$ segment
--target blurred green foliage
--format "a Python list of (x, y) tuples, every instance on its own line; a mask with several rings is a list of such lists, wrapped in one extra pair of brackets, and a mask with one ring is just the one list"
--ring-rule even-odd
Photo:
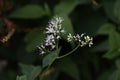
[[(15, 28), (13, 27), (8, 27), (7, 23), (4, 21), (4, 17), (8, 19), (16, 25), (16, 30), (9, 40), (5, 43), (0, 42), (0, 80), (40, 80), (40, 78), (42, 74), (43, 70), (45, 70), (46, 66), (50, 66), (51, 67), (46, 74), (45, 76), (44, 74), (45, 79), (43, 80), (120, 80), (120, 0), (18, 0), (0, 0), (0, 40), (2, 40), (8, 33), (9, 35), (9, 28)], [(61, 40), (60, 41), (61, 51), (56, 51), (52, 53), (57, 53), (59, 54), (49, 54), (46, 56), (42, 55), (44, 56), (39, 55), (39, 51), (37, 48), (43, 41), (45, 36), (44, 33), (45, 28), (51, 18), (52, 17), (57, 15), (60, 16), (64, 18), (63, 26), (66, 32), (62, 37), (65, 39)], [(82, 48), (80, 48), (71, 55), (61, 59), (55, 59), (58, 55), (62, 55), (70, 51), (74, 46), (66, 42), (66, 36), (69, 32), (73, 34), (78, 33), (86, 33), (94, 37), (94, 45), (90, 48), (86, 47)], [(3, 64), (2, 61), (6, 61), (7, 63), (8, 64)], [(4, 2), (5, 4), (2, 3)]]

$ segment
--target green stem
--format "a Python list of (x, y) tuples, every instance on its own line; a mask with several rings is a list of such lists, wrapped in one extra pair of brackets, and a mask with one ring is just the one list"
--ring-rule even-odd
[[(64, 55), (60, 56), (55, 59), (54, 60), (50, 65), (49, 65), (43, 73), (44, 75), (44, 72), (46, 72), (50, 67), (56, 59), (60, 59), (65, 57), (71, 54), (75, 51), (80, 47), (80, 44), (78, 44), (73, 50)], [(58, 40), (57, 42), (56, 47), (57, 51), (59, 49), (58, 44)], [(42, 74), (40, 77), (40, 80), (43, 80), (44, 78), (44, 77)]]
[[(54, 59), (51, 63), (45, 70), (43, 73), (44, 74), (51, 66), (56, 59)], [(56, 49), (58, 52), (59, 46), (59, 40), (56, 40)], [(44, 80), (44, 76), (42, 74), (40, 77), (40, 80)]]
[(55, 59), (60, 59), (65, 57), (71, 54), (75, 51), (80, 47), (80, 44), (78, 44), (76, 48), (75, 48), (71, 51), (64, 55), (58, 57)]

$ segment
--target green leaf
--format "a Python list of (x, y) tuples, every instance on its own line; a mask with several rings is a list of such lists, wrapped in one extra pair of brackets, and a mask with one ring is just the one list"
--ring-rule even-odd
[(20, 63), (20, 65), (19, 63), (22, 73), (28, 76), (34, 68), (34, 66), (25, 64)]
[(62, 25), (65, 31), (65, 32), (66, 33), (61, 36), (65, 39), (67, 39), (68, 32), (69, 34), (70, 32), (73, 36), (74, 32), (72, 23), (70, 19), (67, 15), (61, 14), (59, 16), (63, 17), (64, 21), (63, 21)]
[(109, 44), (110, 42), (111, 49), (116, 49), (120, 48), (120, 33), (118, 33), (118, 32), (114, 30), (110, 32), (109, 37)]
[(119, 56), (120, 54), (120, 50), (118, 49), (114, 49), (109, 51), (102, 57), (104, 57), (109, 59), (113, 59)]
[(38, 46), (39, 46), (41, 42), (42, 44), (45, 38), (44, 30), (40, 29), (34, 29), (34, 30), (30, 32), (25, 36), (24, 40), (27, 44), (26, 50), (29, 52), (30, 52), (34, 51), (37, 47)]
[(114, 25), (110, 23), (105, 23), (107, 24), (103, 24), (98, 31), (98, 34), (107, 35), (110, 33), (111, 33), (112, 30), (115, 30), (115, 26)]
[(115, 69), (112, 73), (109, 78), (109, 80), (120, 80), (120, 59), (116, 60), (116, 65), (117, 69)]
[(115, 64), (116, 62), (116, 66), (119, 70), (120, 68), (120, 59), (116, 60)]
[(24, 76), (18, 76), (17, 75), (16, 80), (27, 80), (27, 79), (26, 75), (22, 75)]
[(120, 70), (117, 70), (113, 72), (112, 75), (111, 74), (108, 80), (120, 80), (119, 73), (120, 75)]
[(23, 74), (26, 75), (28, 80), (33, 80), (39, 75), (41, 71), (41, 67), (39, 66), (28, 65), (24, 64), (20, 64), (21, 69)]
[(37, 5), (27, 5), (21, 8), (17, 9), (10, 14), (9, 16), (10, 18), (14, 18), (27, 19), (33, 19), (42, 17), (45, 13), (42, 8), (41, 6)]
[(60, 60), (57, 62), (57, 68), (61, 71), (65, 73), (70, 76), (76, 80), (80, 80), (79, 75), (79, 70), (76, 64), (69, 58), (65, 58)]
[(71, 20), (70, 19), (67, 15), (62, 15), (62, 17), (63, 17), (65, 21), (63, 21), (63, 28), (65, 29), (66, 33), (70, 33), (73, 34), (74, 32)]
[[(73, 36), (74, 35), (74, 31), (72, 23), (69, 17), (68, 16), (61, 13), (61, 14), (58, 15), (62, 17), (63, 17), (64, 21), (63, 21), (62, 25), (65, 31), (65, 33), (61, 35), (63, 39), (67, 41), (67, 36), (70, 32)], [(74, 47), (74, 43), (72, 42), (69, 43)]]
[[(103, 8), (104, 8), (106, 13), (109, 18), (115, 22), (119, 23), (119, 22), (116, 17), (114, 13), (114, 7), (116, 0), (103, 0)], [(119, 3), (118, 2), (118, 4), (119, 4)]]
[(116, 0), (114, 8), (114, 12), (116, 17), (119, 21), (120, 23), (120, 0)]
[(62, 1), (54, 8), (55, 14), (62, 14), (60, 13), (67, 15), (71, 12), (72, 12), (74, 8), (75, 8), (77, 4), (76, 0), (71, 0), (69, 1)]
[(44, 57), (43, 62), (43, 67), (50, 66), (56, 58), (57, 58), (60, 51), (60, 47), (57, 52), (57, 50), (55, 51), (50, 52), (49, 54)]
[(57, 5), (56, 5), (55, 9), (54, 7), (55, 14), (62, 14), (69, 15), (74, 9), (78, 4), (83, 4), (90, 3), (92, 1), (90, 0), (63, 0)]
[(105, 57), (109, 59), (112, 59), (118, 57), (120, 54), (120, 41), (119, 43), (120, 39), (120, 34), (114, 30), (112, 30), (109, 34), (109, 42), (111, 49), (111, 50), (107, 52), (104, 56)]
[(47, 15), (51, 15), (51, 12), (49, 7), (48, 4), (44, 3), (46, 4), (44, 4), (45, 12)]

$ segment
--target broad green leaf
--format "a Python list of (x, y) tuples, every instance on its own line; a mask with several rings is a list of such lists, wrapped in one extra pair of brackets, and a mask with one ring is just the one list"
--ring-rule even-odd
[(60, 13), (67, 15), (71, 12), (72, 12), (74, 8), (75, 8), (77, 4), (76, 0), (71, 0), (69, 1), (62, 1), (57, 5), (56, 6), (54, 9), (55, 12), (53, 13), (58, 14), (62, 14)]
[(50, 52), (49, 54), (44, 57), (43, 62), (43, 67), (50, 66), (56, 58), (57, 58), (60, 51), (60, 47), (57, 52), (57, 50), (55, 51)]
[(41, 71), (41, 67), (39, 66), (28, 65), (24, 64), (20, 64), (21, 69), (23, 74), (26, 75), (28, 80), (33, 80), (39, 75)]
[(41, 67), (39, 66), (38, 66), (33, 69), (29, 78), (29, 80), (33, 80), (39, 75), (41, 71)]
[(109, 33), (109, 42), (111, 50), (107, 52), (104, 56), (105, 57), (111, 59), (118, 57), (120, 54), (120, 35), (117, 31), (113, 30)]
[(62, 14), (60, 13), (64, 14), (69, 15), (74, 9), (78, 4), (86, 4), (91, 2), (91, 0), (61, 0), (61, 2), (56, 6), (54, 10), (55, 12), (55, 14)]
[[(110, 19), (117, 23), (119, 23), (119, 22), (116, 17), (114, 13), (114, 7), (116, 0), (103, 0), (103, 8), (104, 8), (107, 15)], [(118, 2), (118, 4), (119, 4), (119, 3)]]
[[(61, 14), (58, 15), (62, 17), (63, 17), (64, 21), (63, 21), (62, 25), (65, 31), (65, 33), (61, 35), (64, 40), (67, 40), (67, 36), (70, 32), (73, 36), (74, 35), (74, 31), (72, 23), (70, 19), (67, 15)], [(70, 42), (70, 44), (74, 47), (75, 46), (73, 42)]]
[(116, 60), (116, 65), (117, 69), (115, 69), (112, 73), (109, 78), (109, 80), (120, 80), (120, 59)]
[(113, 59), (119, 56), (120, 54), (120, 50), (118, 49), (114, 49), (109, 51), (102, 57), (104, 57), (109, 59)]
[(73, 34), (74, 32), (73, 28), (72, 23), (69, 17), (65, 15), (62, 15), (62, 17), (63, 17), (65, 21), (63, 21), (63, 27), (65, 30), (66, 34), (69, 33)]
[(73, 35), (74, 33), (74, 31), (72, 23), (70, 19), (67, 15), (61, 14), (59, 16), (63, 17), (64, 21), (63, 21), (62, 25), (65, 31), (65, 33), (61, 36), (65, 39), (66, 39), (69, 32), (70, 33)]
[(116, 60), (115, 64), (116, 62), (116, 66), (119, 70), (120, 68), (120, 59)]
[(80, 80), (79, 75), (79, 70), (76, 64), (69, 58), (65, 58), (60, 60), (57, 62), (57, 68), (61, 71), (65, 73), (70, 76), (76, 80)]
[(29, 33), (25, 36), (24, 40), (27, 44), (26, 50), (29, 52), (30, 52), (34, 51), (37, 47), (38, 46), (42, 43), (43, 43), (44, 39), (45, 39), (45, 35), (43, 30), (41, 29), (35, 29)]
[(23, 6), (22, 8), (17, 9), (10, 14), (9, 16), (10, 18), (14, 18), (27, 19), (33, 19), (42, 17), (45, 13), (42, 7), (38, 5), (25, 5), (27, 6)]
[(98, 31), (98, 34), (109, 35), (107, 34), (111, 33), (111, 31), (115, 30), (115, 26), (114, 25), (110, 23), (105, 23), (107, 24), (103, 24)]
[(115, 15), (119, 22), (120, 22), (120, 0), (116, 0), (114, 10)]
[(20, 65), (19, 63), (22, 73), (28, 76), (34, 68), (34, 66), (25, 64), (20, 63)]
[(110, 76), (108, 80), (120, 80), (120, 69), (118, 69), (114, 71)]
[(51, 12), (49, 7), (48, 4), (44, 4), (45, 9), (45, 13), (48, 15), (51, 15)]
[(112, 49), (116, 49), (120, 48), (120, 33), (118, 33), (118, 32), (114, 30), (110, 32), (109, 37), (109, 42)]
[(16, 80), (28, 80), (26, 76), (27, 75), (22, 75), (24, 76), (18, 76), (17, 75)]

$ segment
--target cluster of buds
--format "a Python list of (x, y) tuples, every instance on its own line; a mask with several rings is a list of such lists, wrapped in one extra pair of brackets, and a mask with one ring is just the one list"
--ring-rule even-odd
[(89, 35), (84, 36), (86, 35), (84, 34), (79, 35), (79, 34), (72, 36), (73, 35), (69, 33), (67, 38), (68, 42), (75, 41), (79, 42), (81, 47), (86, 46), (84, 45), (89, 45), (90, 48), (91, 46), (92, 44), (93, 46), (93, 38), (88, 36)]
[(40, 54), (42, 54), (46, 53), (46, 48), (49, 48), (47, 49), (52, 50), (56, 48), (57, 41), (61, 38), (60, 36), (63, 32), (64, 34), (64, 29), (62, 28), (62, 24), (61, 24), (63, 20), (63, 18), (59, 17), (53, 17), (55, 18), (51, 20), (50, 19), (49, 24), (46, 28), (46, 32), (45, 33), (47, 36), (43, 44), (42, 44), (38, 47), (40, 50)]

